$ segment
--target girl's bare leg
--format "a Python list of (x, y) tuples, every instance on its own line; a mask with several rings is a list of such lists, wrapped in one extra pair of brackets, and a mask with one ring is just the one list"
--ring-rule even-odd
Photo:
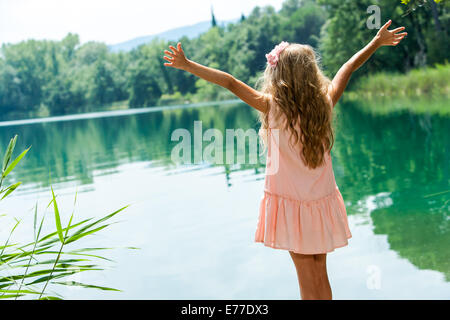
[(296, 268), (300, 291), (301, 298), (305, 300), (332, 300), (332, 293), (328, 278), (326, 264), (326, 254), (305, 255), (296, 253), (289, 251)]

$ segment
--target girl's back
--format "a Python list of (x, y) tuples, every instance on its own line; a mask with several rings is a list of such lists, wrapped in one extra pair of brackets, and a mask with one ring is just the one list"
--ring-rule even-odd
[[(351, 235), (348, 225), (346, 211), (343, 199), (335, 181), (330, 153), (324, 153), (324, 164), (313, 169), (306, 166), (300, 155), (303, 147), (301, 143), (290, 144), (291, 133), (284, 128), (285, 117), (281, 116), (277, 120), (274, 116), (277, 104), (270, 98), (270, 108), (268, 116), (267, 143), (267, 166), (264, 195), (260, 205), (260, 213), (256, 231), (255, 240), (273, 248), (288, 249), (294, 252), (306, 254), (325, 253), (346, 245)], [(301, 135), (300, 125), (296, 128)]]
[[(268, 137), (268, 146), (270, 157), (269, 161), (278, 161), (278, 170), (274, 170), (273, 174), (268, 174), (266, 181), (265, 190), (269, 192), (281, 194), (293, 199), (300, 200), (313, 200), (322, 198), (333, 193), (337, 187), (335, 181), (330, 153), (325, 152), (324, 157), (324, 164), (314, 169), (309, 168), (304, 162), (300, 155), (302, 151), (303, 147), (300, 141), (293, 146), (290, 142), (291, 137), (291, 133), (284, 129), (284, 125), (285, 117), (281, 116), (277, 121), (274, 115), (275, 108), (279, 108), (272, 98), (270, 102)], [(301, 135), (301, 129), (298, 125), (296, 129)]]

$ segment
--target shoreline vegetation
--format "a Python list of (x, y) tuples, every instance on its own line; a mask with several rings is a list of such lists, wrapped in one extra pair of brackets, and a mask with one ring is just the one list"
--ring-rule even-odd
[[(73, 220), (77, 201), (77, 192), (75, 193), (72, 213), (66, 227), (62, 226), (62, 216), (52, 186), (51, 188), (52, 198), (45, 209), (53, 208), (54, 214), (55, 228), (48, 234), (49, 228), (45, 225), (46, 217), (46, 209), (43, 214), (38, 213), (38, 202), (34, 207), (33, 233), (31, 242), (19, 242), (12, 236), (22, 221), (14, 217), (9, 234), (5, 232), (7, 236), (4, 245), (0, 245), (0, 299), (17, 299), (22, 297), (26, 299), (51, 300), (60, 300), (64, 298), (59, 292), (62, 286), (85, 288), (110, 291), (122, 291), (118, 289), (74, 281), (73, 275), (88, 271), (101, 271), (106, 269), (105, 261), (114, 262), (102, 253), (111, 251), (114, 247), (87, 247), (78, 244), (86, 237), (93, 235), (115, 223), (109, 220), (128, 207), (127, 205), (99, 219), (89, 218), (79, 221)], [(7, 197), (17, 189), (21, 182), (17, 182), (6, 187), (2, 186), (9, 174), (28, 152), (31, 146), (26, 149), (12, 161), (12, 156), (17, 140), (17, 134), (9, 142), (3, 159), (2, 172), (0, 179), (0, 201)], [(126, 249), (139, 249), (135, 247), (122, 247)], [(1, 214), (0, 218), (4, 218), (7, 214)]]
[[(34, 117), (44, 117), (104, 111), (234, 99), (233, 95), (224, 89), (182, 71), (164, 67), (163, 50), (175, 42), (157, 39), (128, 51), (112, 52), (105, 43), (91, 41), (81, 44), (78, 35), (70, 33), (59, 41), (41, 40), (28, 40), (13, 44), (3, 44), (0, 49), (0, 120), (13, 120)], [(241, 20), (222, 26), (217, 24), (213, 13), (209, 30), (193, 38), (183, 37), (179, 39), (188, 58), (213, 68), (219, 68), (254, 87), (266, 64), (265, 54), (282, 41), (312, 45), (320, 55), (325, 74), (331, 78), (344, 63), (376, 34), (376, 29), (369, 29), (366, 23), (371, 16), (365, 10), (371, 3), (366, 0), (343, 2), (332, 0), (284, 0), (281, 9), (277, 11), (271, 6), (257, 7), (247, 16), (242, 15)], [(393, 22), (392, 27), (404, 26), (409, 34), (396, 48), (381, 48), (371, 58), (350, 80), (348, 90), (358, 92), (359, 83), (367, 83), (368, 92), (375, 96), (389, 89), (391, 81), (401, 78), (420, 90), (422, 85), (429, 88), (428, 69), (447, 64), (450, 59), (448, 33), (450, 1), (433, 2), (433, 6), (423, 5), (408, 13), (409, 9), (420, 1), (380, 0), (378, 4), (383, 10), (383, 19), (390, 18)], [(404, 79), (390, 74), (405, 74), (411, 70), (423, 69), (427, 71), (412, 71)], [(410, 75), (427, 76), (425, 80), (416, 80)], [(429, 76), (432, 81), (441, 75), (431, 72)], [(416, 96), (411, 94), (411, 99), (416, 100)], [(408, 107), (412, 110), (424, 108)], [(401, 85), (394, 82), (393, 87)]]
[(382, 72), (360, 79), (354, 89), (348, 92), (344, 93), (343, 101), (352, 103), (362, 110), (377, 115), (382, 115), (390, 113), (405, 111), (420, 114), (426, 113), (450, 116), (450, 64), (441, 65), (439, 64), (432, 68), (425, 68), (412, 70), (406, 74), (390, 73)]
[[(345, 92), (342, 98), (343, 103), (351, 103), (363, 111), (376, 115), (383, 115), (391, 113), (406, 111), (419, 114), (429, 113), (445, 116), (450, 116), (450, 64), (441, 65), (439, 64), (432, 68), (414, 69), (405, 74), (381, 72), (373, 75), (360, 78), (353, 88)], [(123, 113), (135, 113), (157, 111), (162, 111), (166, 109), (205, 106), (238, 101), (236, 97), (225, 89), (218, 87), (212, 100), (202, 100), (202, 97), (192, 94), (182, 95), (178, 93), (171, 95), (164, 93), (155, 105), (139, 108), (131, 108), (127, 101), (121, 101), (87, 111), (78, 112), (57, 116), (53, 116), (47, 112), (38, 111), (34, 113), (15, 115), (14, 120), (2, 120), (0, 123), (11, 124), (55, 118), (68, 118), (83, 114), (97, 114), (115, 112), (119, 115)]]

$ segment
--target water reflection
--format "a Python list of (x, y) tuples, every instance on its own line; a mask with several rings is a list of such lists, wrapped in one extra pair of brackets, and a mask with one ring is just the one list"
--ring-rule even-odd
[[(386, 193), (390, 200), (389, 205), (380, 206), (370, 214), (375, 234), (386, 234), (391, 249), (420, 269), (436, 270), (444, 274), (447, 282), (450, 278), (449, 221), (449, 194), (450, 168), (450, 118), (404, 113), (381, 116), (369, 115), (360, 111), (353, 104), (340, 104), (336, 109), (336, 141), (332, 154), (336, 179), (347, 205), (349, 215), (358, 215), (360, 211), (358, 201), (372, 195)], [(52, 183), (61, 182), (77, 184), (93, 184), (95, 175), (113, 174), (119, 165), (143, 161), (174, 174), (175, 165), (170, 160), (171, 151), (176, 142), (169, 140), (174, 129), (185, 128), (192, 132), (194, 121), (202, 120), (203, 129), (214, 128), (221, 130), (237, 128), (258, 128), (258, 114), (247, 106), (237, 103), (220, 106), (168, 110), (124, 116), (0, 127), (0, 149), (4, 150), (9, 139), (16, 133), (20, 136), (15, 150), (21, 150), (32, 144), (32, 148), (10, 179), (20, 179), (24, 184), (20, 192), (29, 192), (48, 187), (50, 170)], [(216, 175), (223, 175), (226, 186), (231, 187), (233, 176), (245, 173), (245, 179), (253, 181), (263, 179), (264, 164), (251, 165), (221, 165), (214, 171)], [(198, 166), (187, 167), (182, 170), (203, 170), (211, 165), (203, 164)]]
[[(251, 109), (235, 103), (229, 105), (221, 106), (219, 111), (217, 106), (210, 106), (206, 108), (186, 108), (116, 117), (97, 118), (72, 121), (41, 123), (0, 127), (0, 149), (4, 150), (9, 139), (15, 134), (19, 135), (16, 150), (20, 150), (31, 145), (33, 149), (9, 178), (13, 180), (19, 176), (23, 183), (35, 183), (42, 187), (49, 186), (49, 171), (53, 182), (72, 181), (82, 184), (89, 184), (93, 182), (93, 170), (104, 170), (113, 169), (120, 164), (139, 161), (152, 161), (153, 165), (170, 168), (174, 166), (170, 158), (171, 150), (177, 142), (171, 141), (171, 133), (177, 128), (186, 128), (192, 132), (194, 121), (201, 120), (204, 130), (211, 128), (216, 128), (224, 132), (226, 128), (241, 128), (245, 130), (251, 128), (257, 128), (257, 115)], [(232, 171), (249, 168), (245, 165), (241, 166), (225, 167), (224, 171), (228, 174)], [(258, 168), (264, 167), (259, 164)]]
[[(450, 200), (450, 138), (448, 134), (450, 127), (450, 118), (426, 115), (415, 115), (403, 113), (386, 116), (371, 116), (360, 112), (351, 104), (341, 106), (338, 116), (335, 156), (338, 166), (335, 170), (344, 198), (353, 204), (366, 196), (384, 192), (389, 194), (390, 205), (373, 210), (371, 216), (375, 234), (386, 234), (391, 249), (420, 269), (428, 269), (440, 271), (445, 275), (446, 281), (450, 281), (450, 222), (449, 218)], [(355, 212), (350, 204), (350, 214)]]

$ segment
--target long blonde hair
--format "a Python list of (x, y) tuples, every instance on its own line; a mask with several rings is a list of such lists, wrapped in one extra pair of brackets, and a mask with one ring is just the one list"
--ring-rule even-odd
[[(295, 145), (300, 142), (303, 146), (300, 155), (307, 167), (313, 169), (323, 164), (325, 152), (330, 152), (334, 142), (334, 135), (332, 127), (332, 107), (327, 96), (327, 91), (330, 81), (322, 72), (318, 65), (318, 58), (313, 48), (309, 45), (291, 44), (281, 52), (276, 67), (267, 66), (263, 75), (261, 91), (266, 95), (270, 95), (279, 107), (271, 111), (269, 105), (265, 112), (260, 114), (261, 126), (261, 132), (266, 132), (268, 128), (268, 114), (272, 111), (276, 122), (283, 114), (286, 120), (284, 128), (290, 132), (290, 145)], [(300, 125), (300, 131), (296, 128)]]

